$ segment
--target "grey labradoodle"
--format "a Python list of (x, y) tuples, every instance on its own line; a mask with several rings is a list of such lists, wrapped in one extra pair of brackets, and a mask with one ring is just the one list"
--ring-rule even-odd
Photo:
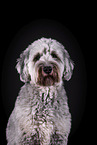
[(63, 81), (64, 79), (68, 81), (71, 78), (74, 66), (73, 61), (71, 60), (69, 55), (67, 51), (62, 44), (57, 41), (50, 38), (49, 39), (43, 38), (40, 39), (36, 41), (35, 41), (30, 45), (28, 47), (20, 56), (20, 57), (17, 61), (16, 69), (20, 75), (20, 80), (24, 82), (25, 83), (23, 87), (21, 87), (19, 94), (15, 103), (15, 106), (10, 117), (8, 121), (6, 132), (7, 140), (8, 141), (7, 145), (67, 145), (68, 140), (68, 136), (70, 132), (71, 126), (71, 115), (69, 111), (68, 102), (65, 90), (63, 85)]

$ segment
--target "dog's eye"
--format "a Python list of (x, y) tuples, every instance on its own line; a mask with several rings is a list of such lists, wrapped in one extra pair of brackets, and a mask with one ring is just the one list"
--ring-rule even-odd
[(39, 60), (40, 58), (40, 54), (38, 52), (34, 57), (33, 61), (35, 61), (35, 62)]
[(60, 59), (56, 53), (54, 52), (51, 53), (51, 54), (53, 58), (55, 58)]
[(61, 61), (61, 60), (55, 52), (53, 51), (51, 54), (52, 57), (60, 61)]
[(53, 58), (57, 58), (57, 55), (53, 53), (54, 54), (51, 54)]
[(51, 54), (53, 58), (58, 58), (57, 54), (54, 53), (56, 52), (52, 52)]

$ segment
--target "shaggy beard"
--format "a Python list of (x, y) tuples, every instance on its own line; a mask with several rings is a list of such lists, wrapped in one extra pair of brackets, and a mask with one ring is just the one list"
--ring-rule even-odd
[(52, 73), (47, 75), (45, 75), (41, 72), (43, 72), (42, 69), (44, 68), (40, 67), (38, 73), (38, 79), (37, 84), (41, 85), (42, 86), (51, 86), (55, 84), (56, 82), (60, 82), (59, 81), (58, 69), (55, 67), (53, 67)]

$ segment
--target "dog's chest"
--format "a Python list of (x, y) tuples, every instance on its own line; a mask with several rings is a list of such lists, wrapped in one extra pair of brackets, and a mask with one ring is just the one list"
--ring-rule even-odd
[(32, 103), (32, 115), (33, 115), (35, 120), (39, 121), (41, 120), (43, 122), (50, 119), (56, 115), (56, 112), (59, 106), (58, 96), (57, 96), (58, 94), (56, 90), (50, 90), (50, 87), (49, 89), (40, 91), (38, 96), (34, 103), (33, 105)]

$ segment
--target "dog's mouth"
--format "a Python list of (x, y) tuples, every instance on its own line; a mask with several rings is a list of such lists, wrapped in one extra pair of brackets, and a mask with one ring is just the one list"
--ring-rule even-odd
[(44, 86), (49, 86), (54, 85), (54, 80), (53, 76), (46, 76), (45, 78), (44, 76), (43, 85)]
[(47, 66), (40, 66), (38, 72), (38, 77), (37, 84), (41, 85), (42, 86), (51, 86), (58, 82), (59, 82), (59, 78), (58, 67), (54, 66), (49, 66), (51, 65)]

